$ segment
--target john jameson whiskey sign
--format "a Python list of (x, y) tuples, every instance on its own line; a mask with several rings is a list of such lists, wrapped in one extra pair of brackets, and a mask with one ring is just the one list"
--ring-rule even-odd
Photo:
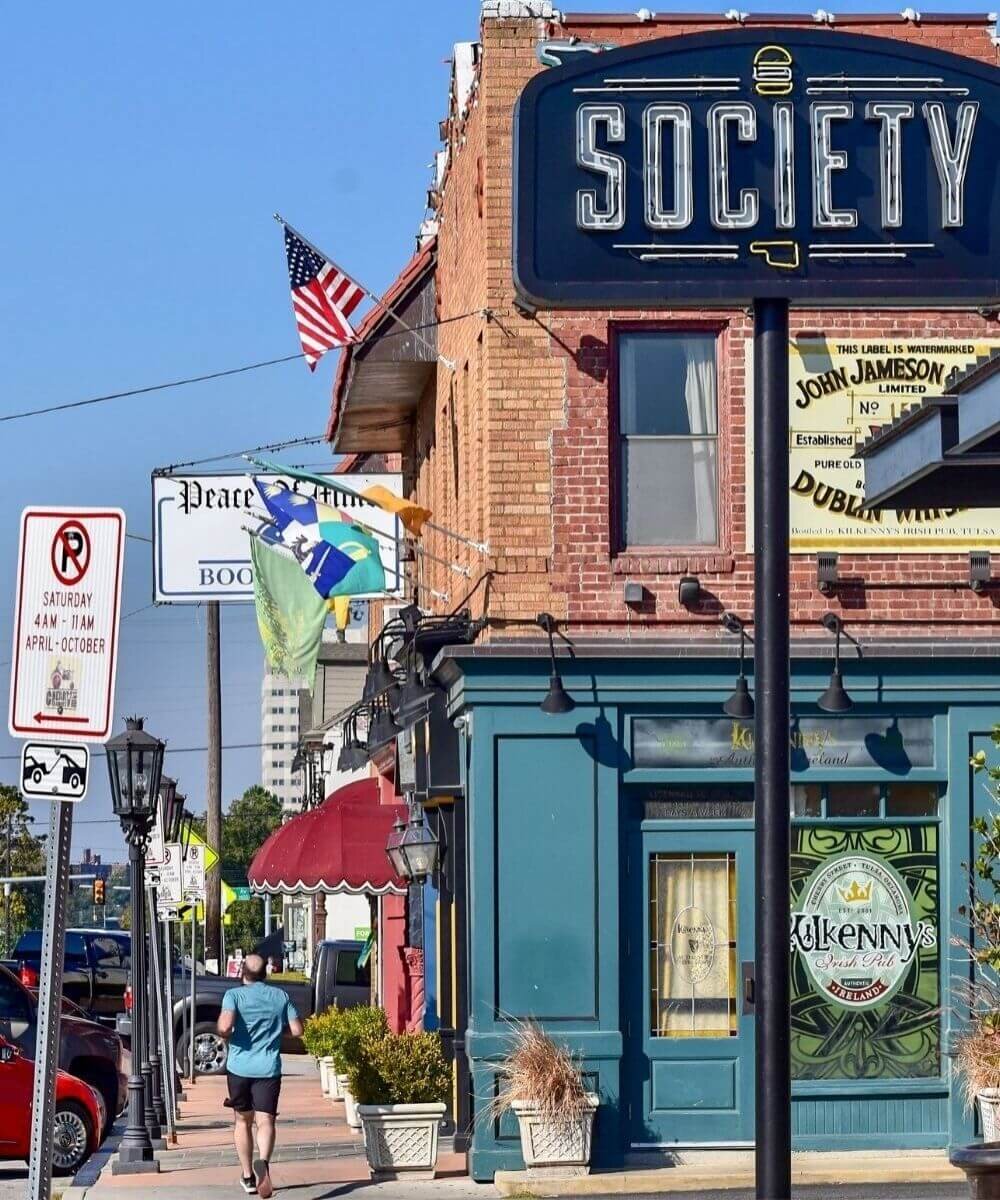
[[(1000, 547), (1000, 510), (950, 508), (889, 511), (864, 507), (861, 470), (852, 456), (856, 444), (911, 406), (943, 392), (950, 378), (1000, 347), (1000, 340), (929, 340), (869, 338), (798, 337), (790, 343), (790, 544), (793, 552), (807, 553), (822, 550), (908, 553), (961, 552), (974, 548)], [(753, 418), (748, 412), (746, 427), (747, 448), (748, 546), (752, 538)], [(752, 374), (748, 366), (748, 395), (752, 407)]]
[(536, 306), (698, 304), (778, 297), (812, 303), (992, 300), (998, 295), (996, 153), (1000, 99), (996, 67), (897, 41), (796, 28), (685, 35), (601, 53), (537, 75), (522, 92), (515, 117), (514, 275), (520, 296)]

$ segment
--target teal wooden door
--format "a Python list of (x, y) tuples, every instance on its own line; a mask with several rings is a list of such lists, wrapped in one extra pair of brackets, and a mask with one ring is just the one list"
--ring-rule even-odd
[(746, 1009), (742, 966), (754, 959), (753, 830), (722, 827), (696, 830), (634, 831), (629, 849), (625, 989), (628, 1116), (632, 1147), (646, 1146), (749, 1143), (753, 1140), (754, 1018)]

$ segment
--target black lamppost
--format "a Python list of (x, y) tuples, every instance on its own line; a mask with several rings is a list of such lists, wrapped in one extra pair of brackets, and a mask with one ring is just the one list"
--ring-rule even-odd
[(132, 1052), (128, 1091), (128, 1118), (114, 1170), (117, 1174), (156, 1171), (158, 1166), (153, 1154), (153, 1141), (161, 1136), (152, 1103), (152, 1086), (147, 1037), (146, 932), (144, 878), (144, 857), (159, 793), (165, 744), (144, 731), (142, 718), (132, 717), (126, 720), (126, 731), (107, 742), (106, 749), (113, 809), (120, 821), (129, 850), (129, 880), (131, 899), (132, 986), (133, 990)]

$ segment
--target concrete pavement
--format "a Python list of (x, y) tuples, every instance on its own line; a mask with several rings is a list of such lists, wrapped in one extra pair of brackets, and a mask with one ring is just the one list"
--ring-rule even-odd
[[(427, 1192), (456, 1198), (497, 1196), (495, 1190), (471, 1184), (465, 1174), (465, 1158), (442, 1148), (436, 1182), (372, 1185), (361, 1138), (346, 1126), (342, 1104), (322, 1097), (317, 1072), (311, 1061), (301, 1056), (283, 1056), (284, 1071), (276, 1147), (271, 1164), (276, 1194), (287, 1194), (295, 1200), (329, 1200), (364, 1190), (366, 1200), (394, 1200)], [(160, 1173), (137, 1176), (111, 1175), (110, 1153), (101, 1153), (62, 1193), (65, 1200), (228, 1200), (245, 1197), (239, 1183), (240, 1172), (232, 1138), (232, 1114), (222, 1105), (226, 1095), (225, 1077), (200, 1077), (195, 1085), (186, 1085), (187, 1098), (182, 1102), (177, 1144), (157, 1153)], [(1, 1191), (0, 1200), (9, 1200)]]

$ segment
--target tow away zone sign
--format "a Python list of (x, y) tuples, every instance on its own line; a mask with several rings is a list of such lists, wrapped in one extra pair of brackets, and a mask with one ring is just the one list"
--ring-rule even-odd
[(34, 507), (22, 511), (16, 592), (8, 731), (16, 738), (44, 735), (45, 740), (106, 742), (111, 732), (126, 518), (122, 510), (103, 508), (77, 509)]

